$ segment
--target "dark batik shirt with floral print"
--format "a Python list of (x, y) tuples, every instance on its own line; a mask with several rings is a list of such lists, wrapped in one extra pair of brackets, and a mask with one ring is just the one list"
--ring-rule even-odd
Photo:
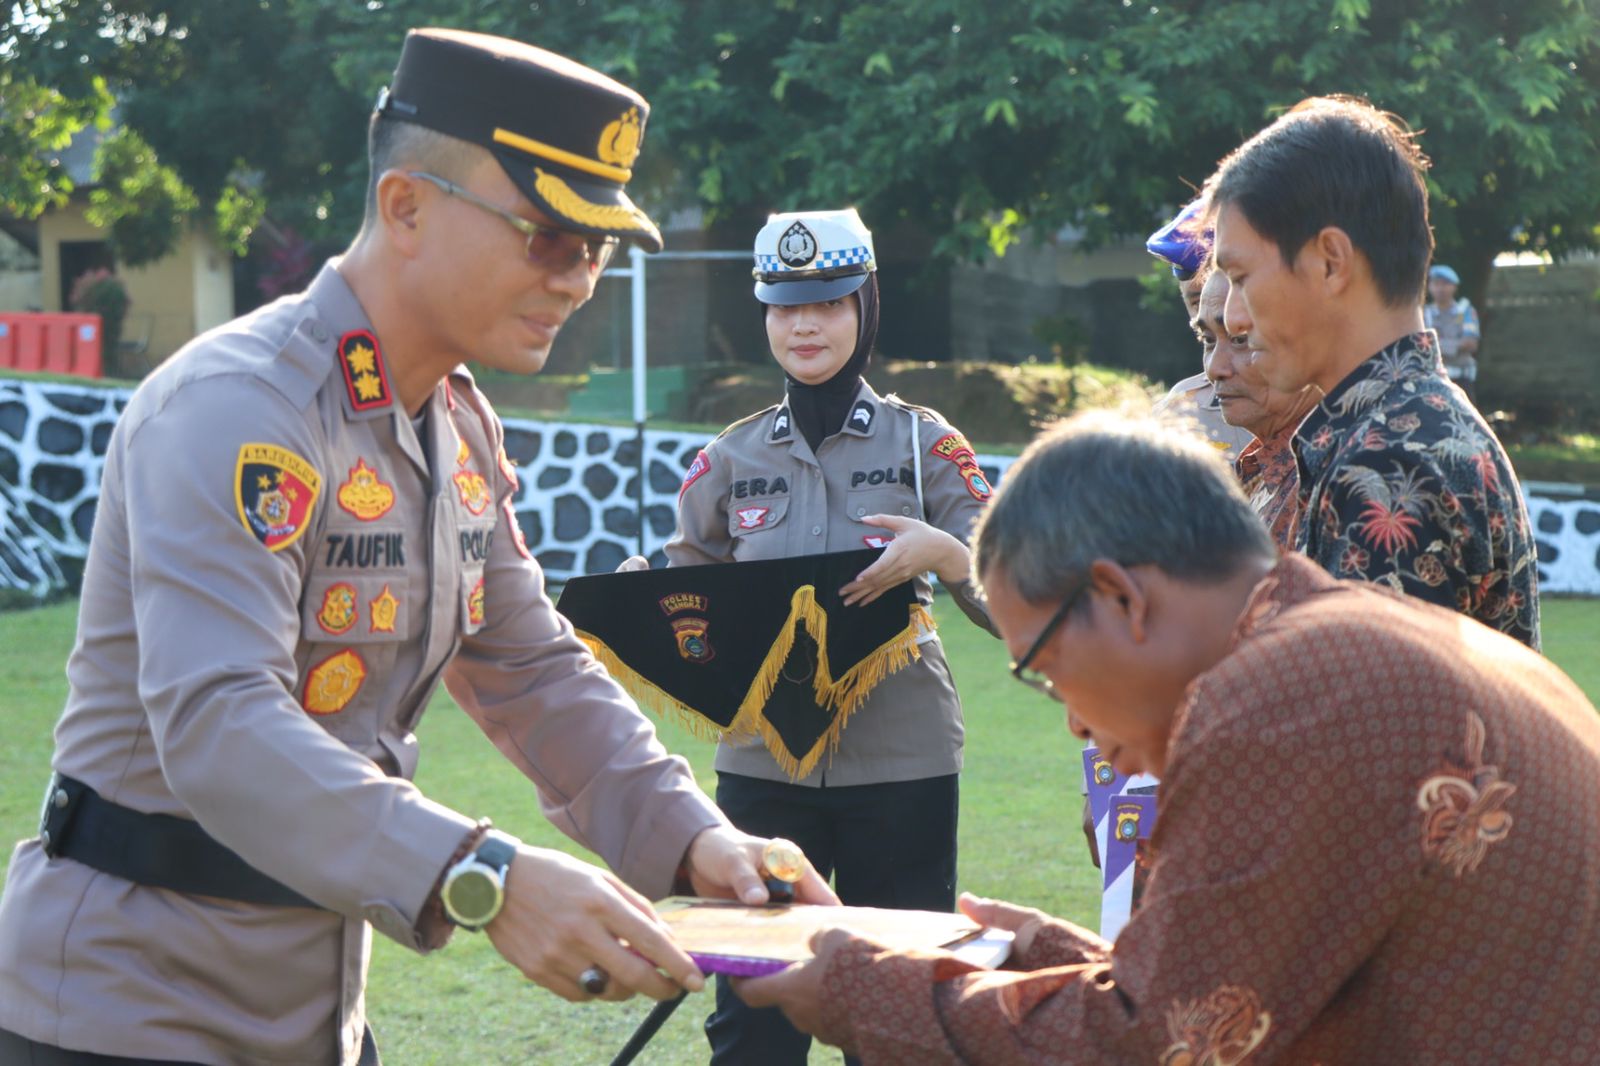
[(1292, 424), (1272, 435), (1252, 441), (1235, 461), (1235, 470), (1252, 508), (1268, 528), (1275, 543), (1285, 550), (1294, 550), (1296, 546), (1299, 500), (1299, 476), (1298, 463), (1292, 446), (1295, 428)]
[(1536, 550), (1522, 493), (1504, 449), (1472, 404), (1442, 373), (1435, 334), (1426, 331), (1401, 338), (1356, 368), (1307, 416), (1294, 436), (1300, 471), (1299, 548), (1335, 577), (1380, 582), (1398, 591), (1454, 609), (1538, 649), (1540, 643)]

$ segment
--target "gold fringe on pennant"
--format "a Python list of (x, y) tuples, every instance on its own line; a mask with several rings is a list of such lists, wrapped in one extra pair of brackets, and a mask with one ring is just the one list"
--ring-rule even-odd
[(717, 741), (724, 732), (719, 725), (670, 695), (627, 665), (601, 639), (579, 629), (576, 633), (603, 667), (640, 706), (665, 719), (669, 718), (684, 726), (699, 740)]
[[(604, 642), (583, 630), (576, 633), (608, 671), (639, 704), (661, 717), (676, 719), (700, 739), (713, 740), (723, 736), (760, 736), (777, 763), (793, 781), (809, 775), (826, 752), (830, 755), (837, 750), (845, 725), (870, 692), (887, 677), (920, 658), (918, 637), (937, 628), (931, 615), (921, 603), (911, 604), (907, 626), (836, 679), (832, 675), (827, 652), (828, 617), (816, 599), (815, 586), (805, 585), (794, 592), (789, 613), (729, 726), (725, 728), (673, 697), (625, 664)], [(813, 688), (818, 705), (837, 710), (832, 722), (807, 753), (797, 757), (790, 753), (763, 713), (794, 644), (796, 627), (803, 623), (819, 648)]]

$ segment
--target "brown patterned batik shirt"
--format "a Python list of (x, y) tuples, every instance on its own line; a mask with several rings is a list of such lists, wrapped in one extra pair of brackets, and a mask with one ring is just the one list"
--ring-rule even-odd
[(1300, 549), (1336, 577), (1385, 583), (1398, 591), (1457, 610), (1536, 648), (1540, 646), (1536, 550), (1522, 493), (1504, 449), (1472, 404), (1443, 374), (1434, 333), (1427, 331), (1401, 338), (1356, 368), (1304, 419), (1294, 438), (1300, 469)]
[(1268, 437), (1254, 440), (1235, 461), (1235, 470), (1252, 508), (1268, 528), (1275, 543), (1285, 550), (1295, 550), (1298, 524), (1299, 469), (1292, 445), (1296, 427), (1291, 425)]
[(1252, 594), (1225, 659), (1193, 682), (1173, 728), (1147, 895), (1113, 946), (1075, 925), (1052, 918), (1012, 970), (978, 971), (946, 955), (893, 953), (853, 938), (831, 959), (824, 981), (823, 1038), (857, 1048), (868, 1064), (1243, 1066), (1288, 1063), (1324, 1066), (1591, 1063), (1600, 1053), (1600, 717), (1578, 688), (1547, 660), (1502, 634), (1379, 586), (1333, 579), (1303, 557), (1286, 554)]

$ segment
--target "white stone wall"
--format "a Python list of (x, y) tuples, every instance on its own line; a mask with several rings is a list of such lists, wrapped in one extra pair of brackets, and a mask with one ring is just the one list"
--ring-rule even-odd
[[(74, 585), (85, 558), (105, 452), (116, 417), (128, 401), (129, 390), (0, 378), (0, 587), (40, 594)], [(552, 580), (613, 570), (619, 561), (639, 550), (637, 493), (639, 452), (633, 428), (510, 419), (505, 422), (507, 454), (517, 462), (521, 486), (513, 504), (528, 545)], [(1534, 496), (1528, 502), (1538, 542), (1541, 591), (1600, 595), (1600, 502), (1558, 500)], [(650, 430), (644, 440), (644, 549), (656, 566), (665, 563), (660, 550), (674, 530), (676, 496), (684, 470), (708, 438), (704, 433)], [(1013, 457), (979, 456), (990, 483), (998, 484)]]

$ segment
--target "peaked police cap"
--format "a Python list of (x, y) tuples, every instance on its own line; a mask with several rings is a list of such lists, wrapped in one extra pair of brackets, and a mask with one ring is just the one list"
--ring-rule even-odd
[(1182, 209), (1179, 214), (1148, 238), (1146, 246), (1150, 253), (1168, 262), (1175, 277), (1186, 282), (1201, 268), (1210, 252), (1213, 236), (1213, 230), (1202, 228), (1202, 216), (1207, 202), (1203, 199), (1196, 199)]
[(872, 237), (853, 207), (841, 210), (797, 212), (771, 215), (757, 235), (754, 250), (755, 297), (763, 303), (789, 306), (838, 299), (859, 289), (876, 268)]
[(649, 112), (648, 102), (633, 90), (570, 59), (530, 45), (490, 35), (443, 29), (420, 29), (409, 32), (390, 86), (379, 95), (376, 110), (383, 118), (413, 123), (482, 146), (492, 153), (527, 198), (562, 226), (584, 233), (610, 235), (636, 242), (651, 252), (663, 247), (658, 227), (625, 194)]

